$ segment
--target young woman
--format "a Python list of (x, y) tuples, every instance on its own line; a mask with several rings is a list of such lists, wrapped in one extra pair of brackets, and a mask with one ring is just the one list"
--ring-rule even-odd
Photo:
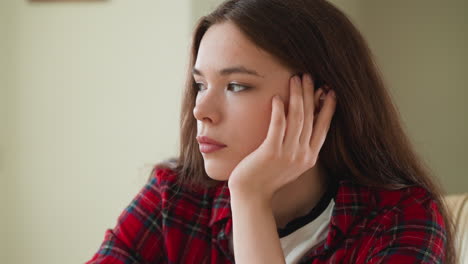
[(343, 13), (324, 0), (229, 0), (200, 20), (194, 32), (190, 64), (181, 117), (180, 157), (155, 166), (149, 181), (120, 216), (114, 229), (108, 229), (100, 249), (88, 263), (454, 263), (453, 228), (439, 190), (413, 149), (401, 125), (397, 112), (383, 83), (364, 39)]

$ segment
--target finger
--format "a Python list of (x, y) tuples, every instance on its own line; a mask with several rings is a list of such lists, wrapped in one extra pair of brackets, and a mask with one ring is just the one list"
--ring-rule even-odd
[(316, 124), (315, 124), (312, 136), (311, 143), (310, 147), (313, 152), (318, 154), (324, 142), (327, 135), (336, 106), (336, 96), (334, 96), (335, 92), (331, 89), (326, 95), (322, 108), (318, 114), (316, 118)]
[(295, 148), (299, 144), (299, 140), (300, 134), (302, 130), (304, 116), (302, 88), (301, 82), (299, 76), (294, 76), (290, 81), (290, 97), (286, 128), (284, 140), (284, 146), (288, 149)]
[(286, 120), (284, 110), (284, 104), (281, 99), (279, 95), (272, 98), (272, 109), (270, 122), (268, 131), (267, 136), (265, 140), (268, 144), (271, 144), (274, 148), (279, 150), (283, 142), (284, 135), (286, 126)]
[(312, 79), (309, 74), (305, 74), (302, 81), (303, 91), (304, 97), (303, 102), (304, 100), (304, 123), (302, 131), (299, 142), (302, 145), (308, 146), (311, 138), (313, 127), (315, 103), (314, 102), (314, 84)]

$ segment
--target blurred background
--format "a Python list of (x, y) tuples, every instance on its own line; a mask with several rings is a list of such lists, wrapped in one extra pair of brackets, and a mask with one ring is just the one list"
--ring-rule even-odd
[[(103, 240), (105, 230), (114, 226), (119, 215), (145, 183), (152, 164), (177, 154), (179, 110), (188, 58), (191, 32), (197, 19), (211, 10), (219, 1), (103, 0), (59, 1), (0, 0), (0, 7), (0, 210), (0, 263), (34, 263), (39, 264), (82, 263), (91, 258)], [(468, 38), (468, 2), (464, 0), (419, 0), (415, 1), (399, 0), (332, 0), (335, 4), (347, 14), (367, 39), (390, 91), (398, 107), (405, 126), (418, 151), (431, 168), (447, 194), (468, 192), (468, 130), (467, 126)]]

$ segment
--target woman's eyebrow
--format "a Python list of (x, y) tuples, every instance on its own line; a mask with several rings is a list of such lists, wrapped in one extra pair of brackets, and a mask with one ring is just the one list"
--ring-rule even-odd
[[(228, 75), (236, 73), (247, 74), (252, 75), (263, 78), (265, 77), (261, 75), (254, 70), (248, 69), (246, 67), (242, 66), (235, 66), (233, 67), (225, 68), (219, 71), (218, 73), (221, 75)], [(192, 74), (195, 75), (203, 76), (203, 73), (198, 69), (197, 69), (194, 67), (192, 71)]]

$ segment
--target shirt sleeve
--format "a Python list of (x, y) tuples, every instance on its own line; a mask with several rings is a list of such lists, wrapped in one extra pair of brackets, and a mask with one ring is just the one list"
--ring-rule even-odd
[(446, 239), (446, 231), (444, 222), (437, 205), (433, 199), (427, 197), (422, 200), (415, 198), (413, 203), (407, 207), (399, 208), (394, 208), (391, 213), (385, 215), (382, 219), (383, 223), (389, 220), (388, 224), (380, 237), (375, 239), (374, 250), (372, 250), (366, 263), (370, 263), (374, 264), (381, 263), (444, 263), (444, 251)]
[(156, 170), (145, 185), (121, 214), (118, 218), (116, 226), (112, 229), (106, 229), (104, 240), (99, 249), (92, 258), (85, 264), (105, 264), (109, 263), (116, 264), (127, 264), (166, 263), (163, 234), (161, 222), (162, 208), (162, 197), (159, 177), (165, 171), (161, 170)]

